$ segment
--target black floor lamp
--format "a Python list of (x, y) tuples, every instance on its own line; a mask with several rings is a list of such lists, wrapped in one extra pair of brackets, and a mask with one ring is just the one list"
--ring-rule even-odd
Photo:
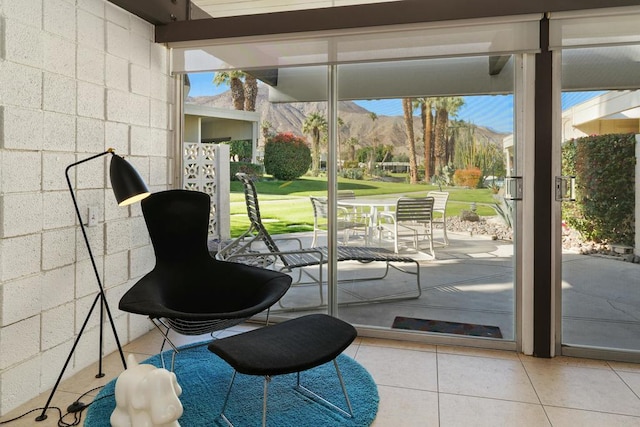
[[(99, 301), (100, 303), (99, 356), (98, 372), (96, 378), (104, 377), (102, 366), (104, 313), (106, 312), (111, 326), (124, 368), (126, 369), (126, 363), (115, 325), (106, 297), (104, 289), (87, 235), (84, 222), (80, 211), (69, 175), (70, 169), (84, 163), (108, 154), (112, 154), (109, 171), (112, 187), (118, 206), (124, 206), (143, 199), (150, 194), (145, 183), (137, 172), (126, 160), (116, 154), (111, 148), (106, 151), (69, 165), (65, 171), (66, 179), (76, 212), (98, 285), (99, 291), (79, 332), (63, 367), (48, 399), (40, 415), (36, 417), (36, 421), (44, 421), (47, 417), (46, 412), (59, 385), (88, 322)], [(78, 412), (86, 406), (80, 402), (76, 402), (67, 409), (71, 412)]]

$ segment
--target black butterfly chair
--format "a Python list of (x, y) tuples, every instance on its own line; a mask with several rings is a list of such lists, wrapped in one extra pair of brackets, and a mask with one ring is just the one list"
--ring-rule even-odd
[(292, 279), (287, 274), (238, 263), (217, 260), (211, 257), (207, 247), (210, 206), (210, 197), (207, 193), (185, 190), (170, 190), (154, 193), (142, 201), (142, 209), (156, 257), (156, 266), (140, 280), (120, 299), (119, 308), (126, 312), (147, 315), (164, 337), (161, 352), (167, 342), (173, 348), (172, 369), (177, 348), (168, 337), (170, 329), (182, 335), (198, 335), (215, 332), (241, 323), (254, 315), (267, 310), (267, 323), (269, 310), (289, 289)]

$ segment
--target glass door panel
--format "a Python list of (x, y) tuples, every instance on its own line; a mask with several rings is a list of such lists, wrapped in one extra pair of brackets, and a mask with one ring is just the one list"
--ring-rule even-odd
[[(514, 233), (516, 217), (513, 201), (504, 200), (504, 179), (515, 172), (516, 147), (514, 141), (514, 57), (506, 56), (499, 61), (501, 65), (490, 74), (491, 64), (497, 64), (496, 58), (485, 57), (400, 61), (390, 67), (388, 63), (339, 65), (338, 209), (351, 218), (366, 218), (369, 228), (365, 235), (355, 230), (337, 243), (348, 248), (364, 247), (363, 254), (380, 250), (410, 261), (391, 264), (409, 271), (389, 270), (384, 262), (338, 262), (338, 284), (339, 316), (352, 323), (415, 339), (481, 338), (515, 341), (515, 280)], [(402, 213), (395, 212), (399, 198), (424, 198), (430, 196), (437, 200), (431, 224), (420, 219), (401, 222)], [(414, 261), (419, 265), (419, 287), (416, 278)], [(345, 192), (355, 193), (351, 198), (342, 199)]]
[[(562, 175), (575, 177), (575, 201), (562, 202), (562, 337), (563, 353), (569, 354), (573, 351), (640, 351), (640, 298), (637, 290), (640, 285), (640, 266), (637, 262), (637, 196), (639, 187), (637, 170), (638, 140), (640, 120), (640, 76), (637, 71), (637, 59), (640, 52), (640, 46), (628, 46), (567, 50), (562, 52)], [(598, 89), (591, 91), (577, 91), (571, 89), (578, 87)], [(607, 73), (592, 73), (599, 68)], [(626, 82), (620, 88), (615, 82)]]

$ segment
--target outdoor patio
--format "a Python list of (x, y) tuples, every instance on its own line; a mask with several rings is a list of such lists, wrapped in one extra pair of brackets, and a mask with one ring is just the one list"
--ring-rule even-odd
[[(431, 259), (428, 253), (405, 247), (401, 252), (420, 261), (422, 295), (418, 298), (395, 302), (369, 304), (341, 305), (339, 312), (340, 317), (354, 324), (390, 328), (396, 316), (401, 316), (485, 325), (498, 326), (504, 339), (514, 340), (514, 314), (515, 306), (512, 257), (513, 247), (510, 241), (493, 240), (488, 236), (472, 236), (467, 233), (449, 232), (450, 245), (436, 248), (436, 260)], [(563, 344), (640, 350), (640, 297), (636, 288), (640, 266), (609, 257), (565, 253), (563, 260)], [(391, 270), (385, 279), (362, 282), (341, 282), (339, 286), (339, 303), (352, 302), (381, 295), (396, 296), (415, 291), (415, 276)], [(293, 288), (285, 298), (287, 305), (307, 305), (318, 301), (318, 285), (308, 285)], [(341, 280), (360, 274), (366, 269), (366, 275), (374, 274), (377, 268), (383, 273), (384, 265), (364, 264), (356, 262), (339, 262), (338, 273)], [(311, 233), (295, 233), (307, 246), (311, 241)], [(374, 240), (372, 244), (391, 247), (391, 242)], [(363, 245), (362, 239), (354, 239), (349, 244)], [(321, 240), (319, 244), (325, 244), (326, 240)]]

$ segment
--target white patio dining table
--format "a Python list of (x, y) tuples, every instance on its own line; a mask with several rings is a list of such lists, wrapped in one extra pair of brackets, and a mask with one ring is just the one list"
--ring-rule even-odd
[[(372, 235), (377, 228), (377, 221), (378, 213), (381, 209), (386, 211), (396, 206), (398, 197), (379, 198), (371, 198), (361, 197), (359, 198), (355, 198), (341, 199), (337, 200), (337, 205), (342, 207), (351, 208), (368, 208), (370, 219), (370, 224), (369, 229), (370, 237), (374, 237)], [(369, 238), (368, 241), (372, 240)]]

